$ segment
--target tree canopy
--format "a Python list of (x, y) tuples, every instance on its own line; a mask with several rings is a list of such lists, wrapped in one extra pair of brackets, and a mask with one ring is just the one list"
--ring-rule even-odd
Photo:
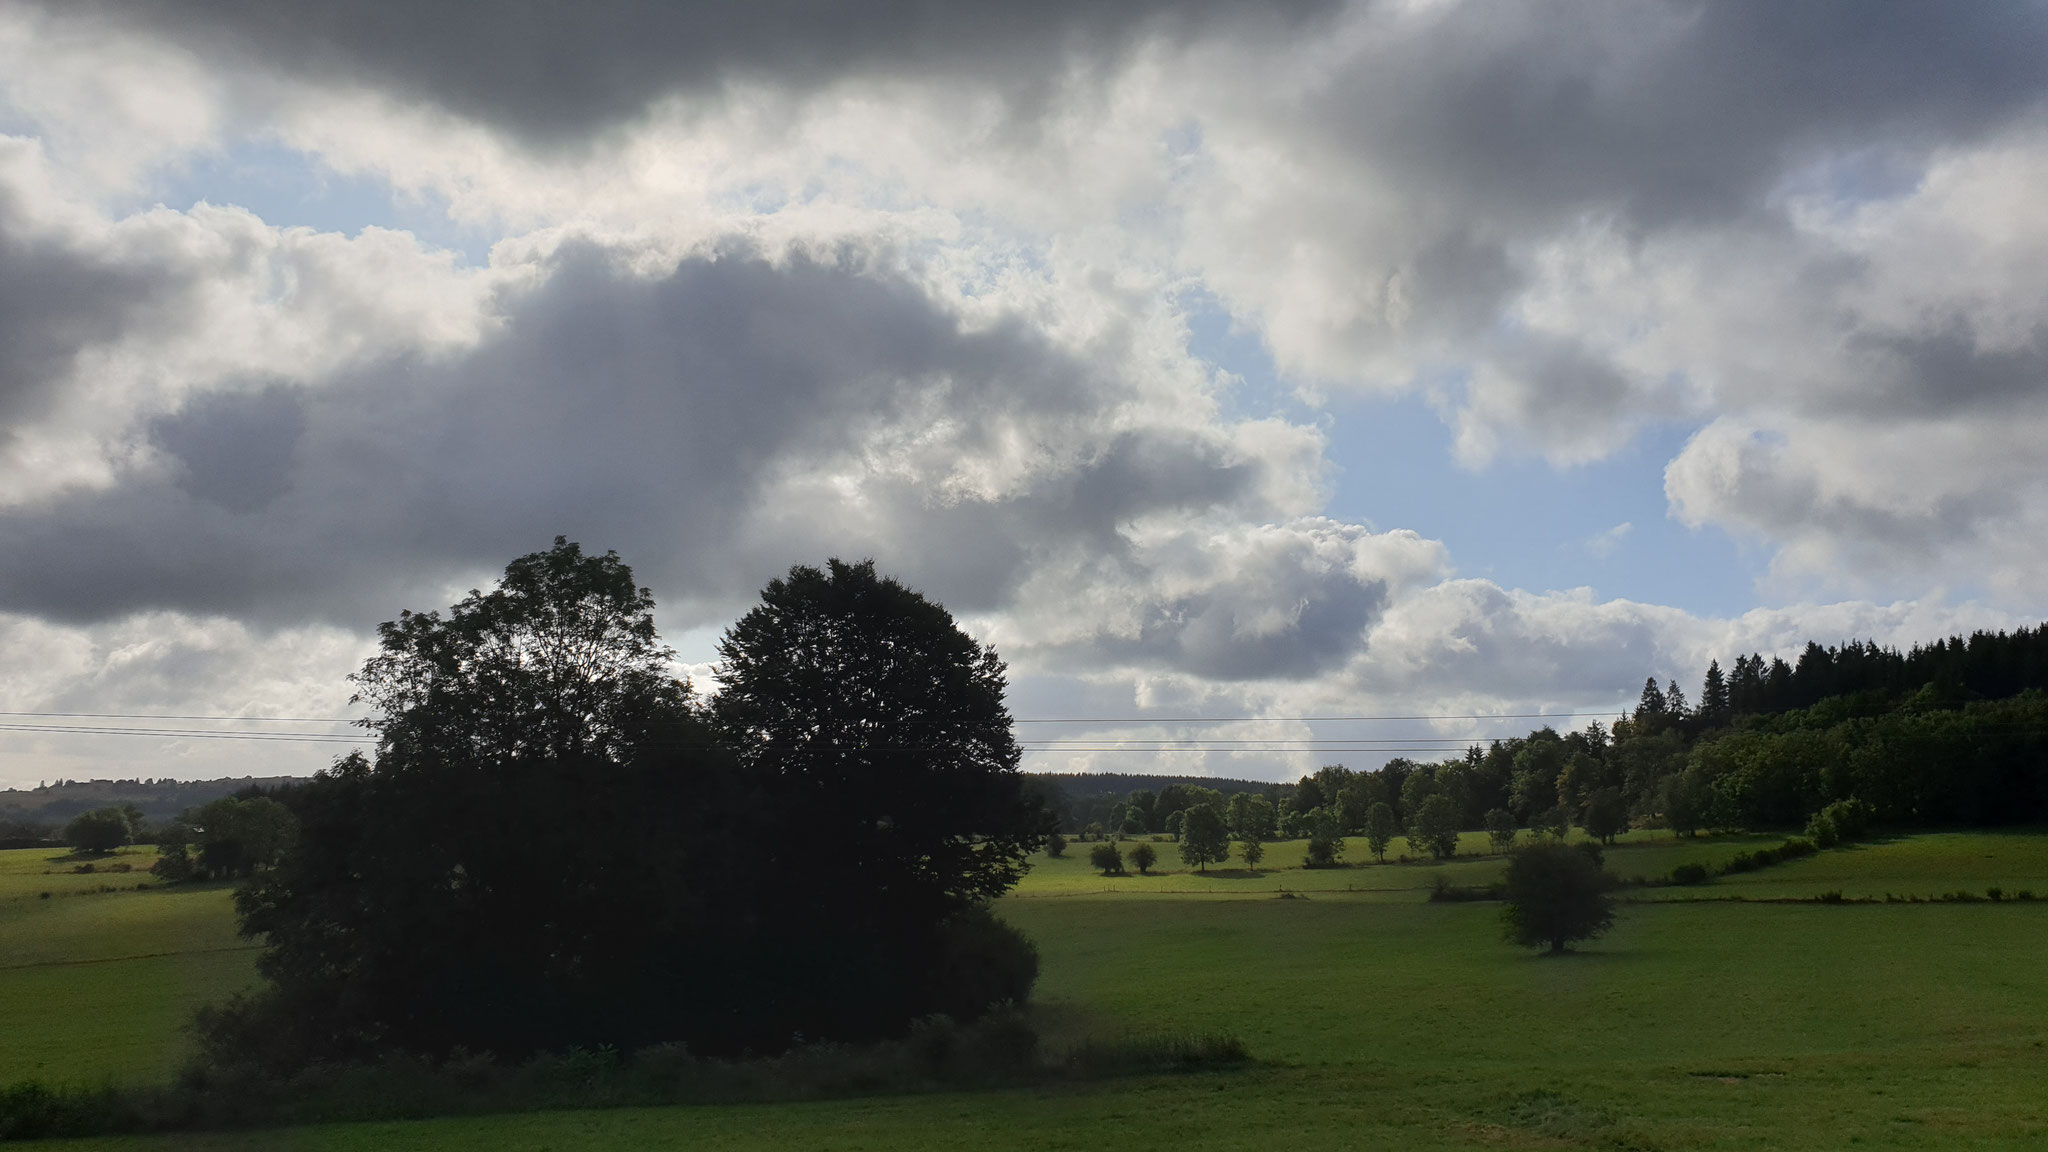
[[(288, 797), (300, 820), (296, 842), (237, 895), (245, 933), (264, 936), (268, 993), (214, 1019), (213, 1038), (248, 1059), (346, 1058), (377, 1050), (522, 1052), (682, 1041), (703, 1052), (773, 1051), (801, 1035), (863, 1040), (935, 1011), (966, 1017), (1029, 992), (1036, 953), (980, 906), (1015, 877), (1023, 844), (1035, 842), (1037, 811), (1017, 790), (998, 661), (965, 637), (948, 638), (949, 616), (864, 566), (833, 566), (868, 587), (843, 599), (813, 597), (816, 570), (798, 569), (764, 595), (781, 631), (754, 614), (726, 638), (733, 700), (716, 716), (668, 671), (671, 654), (654, 632), (651, 597), (614, 553), (595, 557), (559, 537), (551, 550), (514, 560), (494, 590), (469, 594), (447, 613), (407, 613), (381, 630), (381, 650), (354, 678), (379, 738), (374, 758), (349, 756)], [(796, 739), (805, 728), (839, 739)]]
[(1505, 880), (1504, 924), (1507, 936), (1514, 943), (1532, 947), (1547, 946), (1552, 954), (1563, 953), (1568, 943), (1601, 935), (1613, 923), (1612, 900), (1608, 895), (1609, 879), (1602, 869), (1597, 850), (1588, 845), (1567, 845), (1556, 841), (1542, 840), (1517, 848), (1510, 859)]

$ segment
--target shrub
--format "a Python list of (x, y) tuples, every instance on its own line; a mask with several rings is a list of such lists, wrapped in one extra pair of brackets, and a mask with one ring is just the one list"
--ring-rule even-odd
[(128, 814), (118, 807), (104, 807), (80, 814), (67, 825), (64, 832), (64, 840), (79, 852), (95, 854), (105, 854), (131, 842), (134, 829)]
[(1671, 876), (1672, 883), (1679, 885), (1696, 885), (1707, 881), (1709, 873), (1705, 865), (1695, 862), (1680, 865), (1673, 869)]
[(1150, 843), (1140, 842), (1132, 850), (1129, 858), (1131, 863), (1136, 866), (1141, 875), (1149, 875), (1149, 869), (1157, 860), (1157, 853)]
[(1868, 835), (1875, 816), (1874, 810), (1861, 800), (1852, 797), (1829, 803), (1813, 815), (1807, 826), (1806, 834), (1822, 849), (1863, 839)]
[(1049, 834), (1046, 840), (1045, 849), (1049, 857), (1056, 858), (1062, 857), (1068, 843), (1066, 838), (1057, 831)]
[(992, 1006), (1020, 1005), (1027, 1001), (1039, 971), (1039, 955), (1034, 943), (985, 908), (971, 908), (948, 919), (939, 939), (940, 956), (935, 967), (931, 1003), (938, 1011), (956, 1019), (973, 1021), (988, 1013)]
[(1124, 863), (1121, 851), (1114, 843), (1098, 842), (1090, 850), (1090, 864), (1101, 871), (1104, 876), (1120, 875), (1124, 874)]
[(1248, 869), (1255, 870), (1263, 857), (1263, 845), (1258, 839), (1245, 839), (1241, 845), (1241, 854)]
[(1835, 823), (1824, 809), (1810, 817), (1805, 829), (1805, 834), (1820, 848), (1832, 848), (1841, 842), (1842, 838)]

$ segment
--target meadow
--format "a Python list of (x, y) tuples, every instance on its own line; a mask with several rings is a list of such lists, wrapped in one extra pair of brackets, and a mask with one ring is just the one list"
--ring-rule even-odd
[[(1826, 890), (1927, 895), (1997, 886), (2047, 892), (2048, 834), (1969, 833), (1916, 836), (1844, 849), (1687, 889), (1631, 889), (1612, 933), (1563, 958), (1538, 957), (1500, 942), (1496, 904), (1426, 902), (1436, 877), (1477, 885), (1499, 876), (1499, 856), (1303, 871), (1299, 844), (1273, 844), (1258, 874), (1186, 873), (1169, 843), (1159, 845), (1166, 875), (1101, 878), (1077, 851), (1039, 864), (1000, 912), (1036, 940), (1044, 958), (1038, 998), (1050, 1031), (1225, 1030), (1243, 1038), (1260, 1063), (1245, 1071), (1143, 1078), (1058, 1088), (763, 1105), (543, 1113), (47, 1145), (68, 1148), (729, 1148), (1306, 1149), (1366, 1147), (1666, 1149), (2048, 1147), (2048, 903), (1892, 904), (1747, 903), (1700, 897), (1811, 898)], [(190, 1007), (248, 978), (250, 954), (235, 940), (224, 890), (111, 892), (0, 904), (0, 982), (0, 1004), (0, 1081), (38, 1075), (137, 1075), (178, 1046), (177, 1022)], [(1686, 861), (1714, 863), (1777, 840), (1636, 834), (1607, 853), (1617, 874), (1656, 875)], [(144, 961), (182, 965), (183, 975), (151, 974)]]

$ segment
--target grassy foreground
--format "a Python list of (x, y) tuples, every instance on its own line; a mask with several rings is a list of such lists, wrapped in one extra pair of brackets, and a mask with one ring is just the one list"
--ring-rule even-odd
[[(1089, 893), (1090, 873), (1063, 868), (1048, 861), (1001, 910), (1042, 948), (1041, 998), (1053, 1018), (1090, 1025), (1233, 1031), (1267, 1064), (1253, 1071), (1038, 1090), (811, 1103), (551, 1113), (51, 1145), (74, 1148), (538, 1149), (543, 1148), (1119, 1149), (1332, 1148), (2044, 1148), (2048, 1138), (2048, 903), (1877, 905), (1640, 902), (1623, 908), (1614, 934), (1568, 958), (1542, 958), (1499, 944), (1495, 905), (1422, 903), (1423, 891), (1439, 873), (1481, 883), (1498, 859), (1241, 878), (1258, 888), (1177, 897), (1187, 876), (1135, 878)], [(1808, 897), (1865, 876), (1873, 894), (2025, 887), (2048, 868), (2048, 836), (1923, 836), (1838, 852), (1681, 891), (1706, 897), (1750, 888)], [(232, 935), (222, 891), (110, 893), (0, 910), (8, 955), (115, 954), (145, 937), (181, 940), (179, 956), (227, 986), (246, 977), (248, 954), (204, 951)], [(111, 981), (73, 963), (45, 965), (45, 1017), (23, 1015), (21, 986), (0, 983), (0, 1080), (16, 1079), (22, 1051), (68, 1051), (68, 1068), (89, 1066), (95, 1045), (68, 1041), (81, 1017), (98, 1020), (110, 985), (144, 983), (140, 968)], [(105, 1015), (103, 1042), (132, 1054), (174, 1039), (168, 1021), (136, 1011), (150, 996), (191, 1003), (206, 981), (154, 985)], [(1690, 853), (1731, 854), (1757, 841), (1648, 841), (1609, 854), (1615, 871)], [(1307, 898), (1276, 899), (1279, 881)]]

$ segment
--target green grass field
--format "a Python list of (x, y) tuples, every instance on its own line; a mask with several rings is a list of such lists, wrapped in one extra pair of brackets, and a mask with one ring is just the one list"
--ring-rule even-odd
[[(146, 872), (106, 875), (44, 874), (38, 867), (69, 867), (42, 849), (0, 852), (0, 978), (0, 1083), (32, 1078), (54, 1083), (140, 1082), (168, 1077), (186, 1053), (182, 1028), (195, 1008), (252, 982), (254, 950), (236, 935), (229, 892), (222, 886), (183, 888), (133, 887), (148, 880)], [(109, 893), (64, 881), (121, 880), (122, 889)], [(152, 853), (120, 855), (116, 860), (153, 859)]]
[[(535, 1114), (55, 1145), (74, 1148), (405, 1149), (675, 1148), (1014, 1149), (1462, 1148), (1563, 1149), (2048, 1148), (2048, 904), (1888, 904), (1636, 903), (1622, 907), (1614, 933), (1566, 958), (1537, 957), (1499, 942), (1497, 905), (1425, 903), (1437, 874), (1479, 883), (1502, 867), (1498, 859), (1190, 879), (1184, 874), (1101, 881), (1070, 848), (1069, 860), (1045, 862), (1000, 911), (1037, 941), (1045, 958), (1038, 997), (1052, 1017), (1098, 1028), (1229, 1030), (1246, 1040), (1262, 1065), (1248, 1072), (1148, 1078), (1070, 1088), (773, 1105)], [(1866, 882), (1876, 894), (2022, 886), (2048, 870), (2048, 835), (1940, 834), (1854, 848), (1681, 891), (1705, 896), (1726, 889), (1799, 895)], [(178, 945), (177, 957), (235, 958), (245, 979), (248, 953), (204, 952), (209, 941), (233, 943), (222, 891), (123, 893), (40, 903), (30, 919), (3, 920), (8, 956), (113, 955), (156, 932)], [(47, 965), (38, 989), (0, 983), (7, 1067), (35, 1048), (91, 1056), (59, 1006), (93, 1005), (108, 992), (90, 964)], [(1713, 860), (1775, 839), (1677, 841), (1645, 836), (1609, 851), (1615, 871), (1664, 871), (1685, 859)], [(132, 1054), (176, 1040), (170, 1018), (117, 1011), (102, 1042)], [(202, 998), (195, 983), (159, 989), (184, 1005)], [(20, 1013), (24, 995), (50, 1004), (40, 1016)], [(1273, 845), (1272, 862), (1300, 845)], [(20, 927), (44, 942), (16, 943)]]
[(46, 891), (51, 898), (79, 894), (99, 894), (105, 888), (132, 889), (138, 884), (151, 883), (149, 869), (158, 858), (154, 846), (131, 846), (107, 856), (80, 857), (63, 850), (39, 849), (17, 849), (0, 851), (0, 909), (19, 900), (39, 900)]

